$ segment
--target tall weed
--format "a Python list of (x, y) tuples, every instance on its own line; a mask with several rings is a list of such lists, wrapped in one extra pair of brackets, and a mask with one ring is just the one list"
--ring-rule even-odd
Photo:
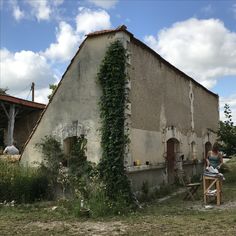
[(21, 166), (17, 163), (10, 163), (1, 160), (0, 163), (0, 201), (15, 201), (18, 203), (24, 203), (33, 202), (47, 197), (48, 181), (47, 177), (43, 175), (40, 171), (32, 168), (28, 168)]

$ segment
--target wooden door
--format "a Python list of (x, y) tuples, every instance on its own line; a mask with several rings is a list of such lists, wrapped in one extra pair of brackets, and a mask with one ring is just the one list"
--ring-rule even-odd
[(176, 159), (175, 161), (176, 151), (176, 146), (175, 148), (176, 143), (175, 139), (169, 139), (167, 142), (167, 166), (168, 178), (168, 182), (169, 184), (173, 184), (175, 179), (175, 165)]

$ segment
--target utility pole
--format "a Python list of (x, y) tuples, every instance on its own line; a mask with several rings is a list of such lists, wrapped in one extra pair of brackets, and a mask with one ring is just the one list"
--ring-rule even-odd
[(34, 95), (35, 87), (35, 83), (33, 81), (31, 86), (32, 96), (32, 100), (34, 103)]

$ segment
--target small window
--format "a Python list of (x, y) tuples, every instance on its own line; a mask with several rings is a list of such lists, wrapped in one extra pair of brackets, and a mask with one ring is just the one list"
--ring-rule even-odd
[(197, 157), (196, 156), (196, 143), (193, 141), (191, 144), (191, 152), (192, 158), (194, 161)]
[(77, 138), (76, 136), (72, 136), (74, 137), (69, 137), (64, 140), (63, 142), (63, 146), (64, 154), (67, 156), (69, 156), (71, 153), (73, 146), (76, 144)]
[(69, 167), (73, 169), (73, 171), (76, 171), (77, 167), (82, 163), (87, 160), (87, 154), (86, 156), (87, 146), (87, 139), (83, 136), (85, 135), (80, 135), (79, 137), (75, 136), (66, 138), (63, 142), (63, 146), (65, 157), (63, 162), (63, 166)]

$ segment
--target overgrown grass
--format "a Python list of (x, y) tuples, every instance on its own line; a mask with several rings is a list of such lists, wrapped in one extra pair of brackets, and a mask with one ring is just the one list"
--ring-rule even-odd
[(228, 172), (224, 174), (226, 179), (226, 181), (224, 182), (229, 183), (235, 183), (236, 185), (236, 156), (233, 156), (231, 160), (228, 161), (226, 165), (228, 166), (229, 170)]
[(43, 175), (40, 171), (32, 168), (28, 168), (21, 166), (17, 163), (10, 163), (0, 160), (0, 202), (6, 201), (7, 202), (15, 201), (18, 203), (22, 203), (33, 202), (33, 201), (45, 199), (47, 193), (48, 185), (48, 181), (47, 177)]
[[(8, 207), (4, 206), (0, 207), (0, 235), (11, 235), (15, 234), (20, 235), (89, 235), (154, 235), (197, 235), (236, 235), (236, 179), (234, 171), (236, 167), (236, 160), (232, 159), (228, 164), (231, 171), (225, 174), (226, 180), (223, 185), (223, 199), (224, 203), (220, 206), (214, 206), (213, 209), (205, 209), (203, 201), (203, 189), (199, 190), (200, 199), (196, 201), (183, 201), (183, 194), (175, 196), (164, 202), (153, 201), (141, 209), (132, 212), (127, 209), (127, 214), (118, 216), (97, 217), (99, 215), (92, 215), (93, 219), (89, 218), (81, 218), (74, 214), (80, 210), (80, 202), (75, 203), (70, 201), (65, 200), (57, 202), (40, 202), (32, 204), (22, 204), (15, 207)], [(96, 212), (102, 211), (103, 216), (107, 205), (99, 205), (106, 199), (100, 193), (93, 198), (93, 202), (85, 203), (98, 208)]]

